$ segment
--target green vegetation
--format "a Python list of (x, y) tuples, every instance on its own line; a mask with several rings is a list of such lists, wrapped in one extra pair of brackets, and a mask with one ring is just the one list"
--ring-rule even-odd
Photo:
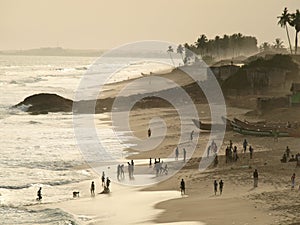
[(245, 36), (240, 33), (236, 33), (238, 34), (228, 35), (224, 34), (223, 37), (217, 36), (213, 39), (207, 39), (206, 35), (202, 34), (196, 41), (194, 44), (189, 44), (187, 43), (183, 46), (187, 49), (203, 57), (208, 56), (211, 58), (232, 58), (244, 55), (250, 55), (255, 53), (258, 51), (257, 44), (257, 38), (250, 36)]

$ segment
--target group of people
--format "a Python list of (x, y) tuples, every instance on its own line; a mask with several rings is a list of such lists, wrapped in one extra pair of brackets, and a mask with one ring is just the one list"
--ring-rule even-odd
[(131, 162), (127, 162), (128, 166), (128, 170), (129, 178), (130, 180), (134, 179), (134, 162), (132, 159)]
[(216, 195), (218, 191), (218, 187), (219, 185), (219, 189), (220, 195), (222, 195), (224, 184), (223, 180), (221, 179), (218, 184), (217, 180), (214, 180), (214, 191), (215, 195)]
[[(179, 150), (178, 145), (175, 150), (175, 160), (177, 161), (179, 157)], [(187, 152), (185, 148), (183, 148), (183, 162), (186, 162), (186, 156)]]
[(292, 153), (291, 155), (291, 151), (289, 147), (290, 146), (287, 146), (285, 151), (280, 161), (283, 163), (292, 162), (297, 162), (297, 166), (300, 166), (300, 153), (297, 153), (295, 157)]
[[(226, 147), (225, 153), (226, 163), (231, 162), (235, 162), (239, 159), (237, 146), (233, 146), (233, 143), (231, 139), (229, 145), (229, 146)], [(243, 144), (243, 150), (244, 154), (246, 153), (248, 145), (248, 143), (246, 139), (244, 139)], [(254, 150), (252, 146), (250, 145), (249, 144), (249, 149), (250, 159), (254, 158), (253, 157), (253, 154)]]
[(124, 164), (119, 164), (117, 167), (117, 178), (119, 181), (125, 179), (124, 168)]

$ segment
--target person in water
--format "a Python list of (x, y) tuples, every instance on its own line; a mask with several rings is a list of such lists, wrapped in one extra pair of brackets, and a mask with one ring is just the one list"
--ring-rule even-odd
[(41, 194), (42, 187), (40, 187), (37, 193), (37, 200), (40, 200), (38, 201), (42, 200), (42, 192)]

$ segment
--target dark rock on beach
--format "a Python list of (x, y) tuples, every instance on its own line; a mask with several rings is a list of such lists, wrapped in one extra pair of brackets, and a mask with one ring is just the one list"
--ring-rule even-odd
[(26, 98), (21, 102), (13, 107), (28, 106), (27, 110), (26, 111), (30, 113), (35, 115), (40, 114), (46, 114), (50, 112), (71, 112), (72, 110), (73, 101), (69, 99), (64, 98), (56, 94), (40, 93), (42, 94), (37, 94), (30, 96)]

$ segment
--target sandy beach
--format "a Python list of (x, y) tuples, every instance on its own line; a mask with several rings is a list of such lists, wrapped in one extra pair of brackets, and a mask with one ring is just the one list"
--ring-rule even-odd
[[(299, 224), (299, 205), (300, 201), (298, 187), (291, 191), (290, 180), (291, 174), (300, 170), (295, 167), (295, 162), (281, 164), (280, 159), (287, 145), (291, 148), (292, 154), (296, 154), (300, 146), (298, 139), (294, 138), (280, 138), (277, 143), (270, 137), (262, 137), (244, 136), (230, 131), (226, 133), (219, 151), (219, 163), (216, 167), (210, 166), (204, 171), (199, 171), (199, 163), (208, 142), (209, 133), (200, 131), (195, 127), (190, 127), (199, 137), (198, 141), (187, 142), (184, 146), (195, 145), (196, 149), (189, 157), (187, 164), (178, 172), (160, 183), (144, 187), (134, 187), (112, 183), (110, 195), (98, 194), (94, 197), (90, 196), (89, 189), (91, 181), (84, 182), (79, 184), (80, 197), (69, 201), (51, 205), (50, 207), (59, 208), (71, 214), (83, 224), (196, 224), (223, 225), (240, 224), (259, 224), (263, 225), (272, 224)], [(147, 131), (148, 121), (155, 116), (160, 116), (164, 121), (168, 129), (164, 141), (152, 150), (139, 152), (130, 148), (125, 150), (134, 154), (127, 158), (143, 162), (143, 166), (147, 163), (150, 157), (166, 160), (174, 156), (174, 149), (178, 146), (182, 150), (178, 132), (180, 130), (181, 122), (175, 109), (168, 107), (158, 108), (135, 109), (130, 112), (130, 125), (134, 135), (142, 139), (147, 139)], [(230, 139), (238, 148), (239, 161), (225, 164), (225, 149), (229, 144)], [(227, 106), (227, 116), (231, 118), (236, 117), (250, 119), (259, 119), (252, 117), (246, 117), (245, 113), (252, 109), (246, 109)], [(200, 113), (200, 118), (208, 120), (210, 114), (208, 105), (202, 104), (197, 104), (197, 108)], [(221, 179), (224, 183), (223, 195), (213, 193), (213, 181)], [(245, 138), (254, 149), (253, 160), (249, 156), (249, 152), (242, 153), (242, 143)], [(252, 174), (255, 168), (259, 173), (259, 184), (257, 188), (253, 188), (253, 181)], [(182, 197), (179, 190), (179, 184), (182, 177), (186, 183), (186, 194)], [(102, 189), (99, 176), (95, 173), (96, 190), (97, 194)], [(175, 168), (176, 163), (170, 163), (170, 170)], [(182, 155), (180, 155), (177, 164), (182, 164)], [(111, 177), (116, 173), (114, 169), (110, 173)], [(157, 139), (154, 132), (153, 140)], [(189, 132), (182, 135), (190, 136)], [(125, 84), (118, 84), (118, 88)], [(135, 167), (139, 170), (139, 164)]]

